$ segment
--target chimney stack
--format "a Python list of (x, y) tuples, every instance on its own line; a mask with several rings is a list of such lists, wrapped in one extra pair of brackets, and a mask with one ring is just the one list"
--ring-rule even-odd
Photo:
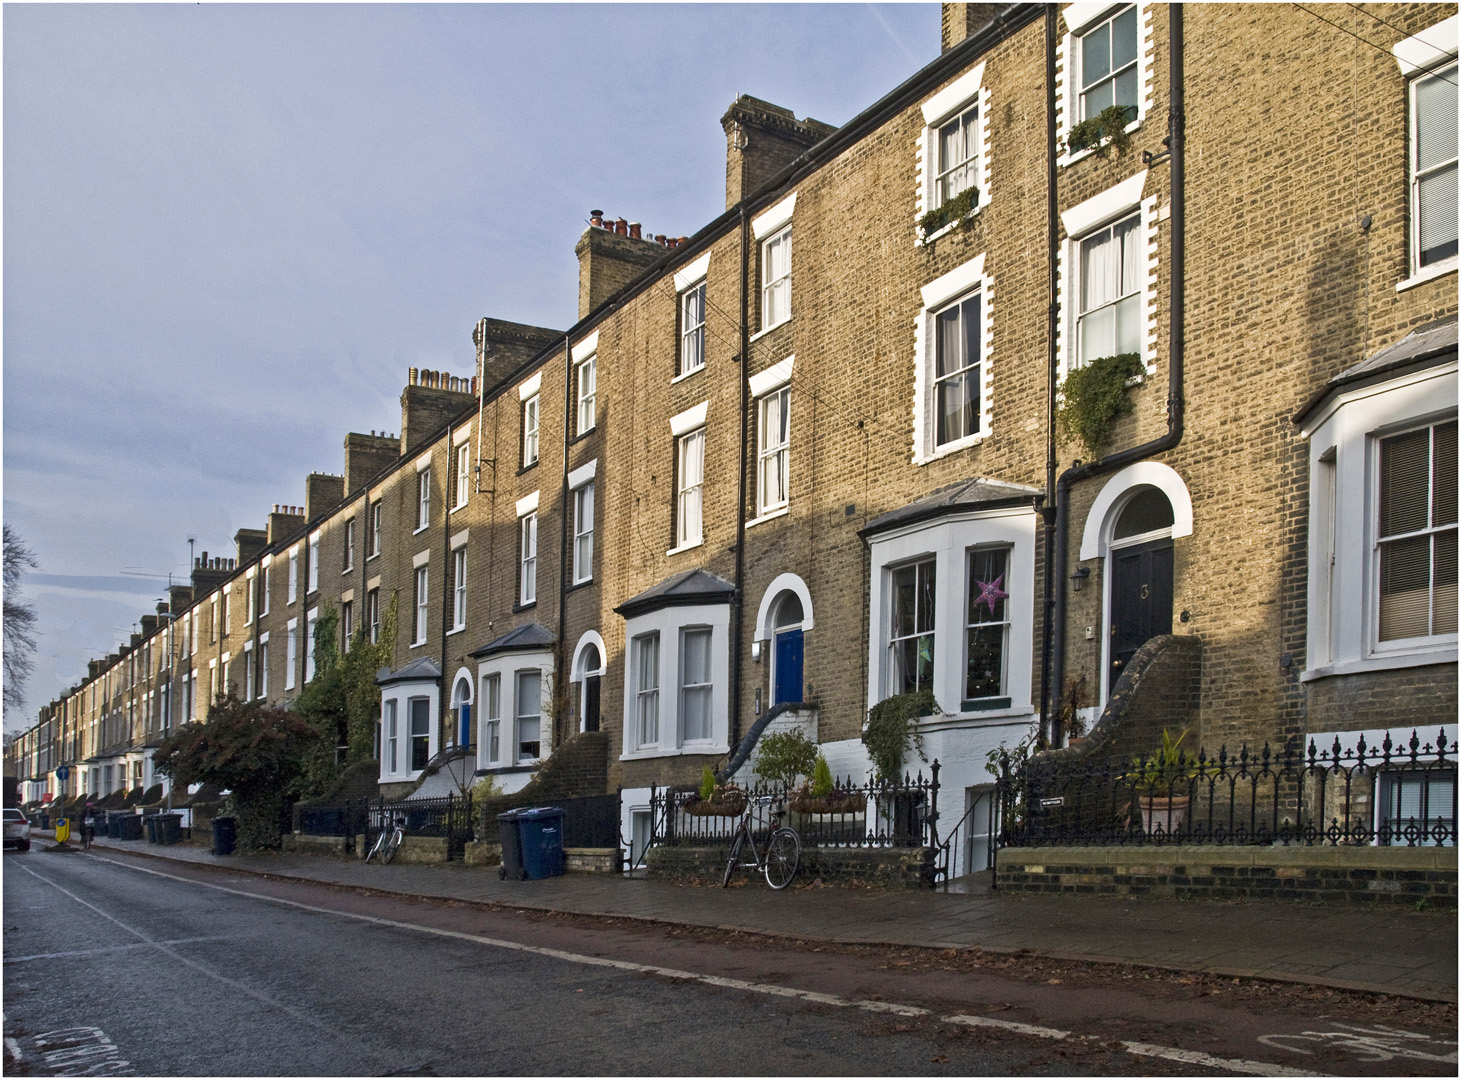
[(798, 122), (791, 111), (748, 95), (740, 95), (720, 120), (727, 137), (726, 208), (732, 207), (759, 189), (809, 148), (836, 131), (835, 127), (810, 118)]
[(942, 52), (946, 52), (986, 26), (1010, 5), (985, 3), (942, 3), (941, 20)]

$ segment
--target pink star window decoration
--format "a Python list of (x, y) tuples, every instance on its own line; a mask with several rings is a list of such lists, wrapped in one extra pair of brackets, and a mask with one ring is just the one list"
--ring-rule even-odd
[(991, 616), (995, 613), (998, 602), (1009, 595), (1001, 587), (1004, 576), (1002, 572), (993, 581), (985, 582), (976, 580), (974, 583), (979, 591), (974, 603), (975, 608), (982, 604), (987, 605)]

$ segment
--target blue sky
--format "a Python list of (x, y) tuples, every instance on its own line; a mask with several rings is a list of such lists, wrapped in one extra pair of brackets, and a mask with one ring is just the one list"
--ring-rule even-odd
[(8, 5), (3, 9), (4, 516), (35, 549), (42, 567), (23, 586), (40, 611), (40, 645), (26, 710), (5, 716), (6, 731), (29, 725), (38, 707), (84, 675), (86, 660), (112, 651), (163, 593), (168, 572), (187, 580), (189, 535), (212, 554), (231, 555), (237, 529), (262, 526), (272, 503), (302, 503), (306, 472), (340, 472), (346, 431), (399, 430), (399, 395), (410, 365), (471, 374), (471, 328), (482, 315), (563, 328), (576, 318), (576, 243), (592, 207), (644, 223), (646, 233), (690, 235), (724, 209), (724, 139), (718, 118), (744, 92), (840, 125), (939, 54), (939, 5), (39, 5)]

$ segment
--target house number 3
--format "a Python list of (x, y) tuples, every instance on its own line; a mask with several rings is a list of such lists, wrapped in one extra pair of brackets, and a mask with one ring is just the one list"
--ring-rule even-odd
[(1149, 598), (1149, 584), (1142, 584), (1140, 594), (1142, 599), (1146, 599)]

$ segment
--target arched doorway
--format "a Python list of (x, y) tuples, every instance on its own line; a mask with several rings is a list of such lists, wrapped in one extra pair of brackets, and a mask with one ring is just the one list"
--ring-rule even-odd
[(1136, 487), (1116, 515), (1107, 550), (1108, 639), (1105, 690), (1107, 695), (1138, 649), (1150, 638), (1172, 632), (1173, 572), (1173, 508), (1165, 493), (1154, 487)]
[(803, 605), (795, 593), (788, 591), (782, 595), (776, 607), (774, 618), (772, 665), (773, 705), (785, 702), (798, 703), (804, 700), (803, 673), (804, 644), (802, 626), (804, 619)]
[(601, 684), (604, 666), (604, 646), (601, 638), (594, 630), (583, 634), (576, 649), (570, 681), (578, 684), (579, 690), (578, 710), (580, 731), (599, 731), (601, 724)]
[(454, 684), (451, 701), (451, 706), (455, 730), (451, 737), (457, 746), (471, 746), (474, 734), (471, 721), (472, 681), (470, 674), (462, 671), (458, 676)]

